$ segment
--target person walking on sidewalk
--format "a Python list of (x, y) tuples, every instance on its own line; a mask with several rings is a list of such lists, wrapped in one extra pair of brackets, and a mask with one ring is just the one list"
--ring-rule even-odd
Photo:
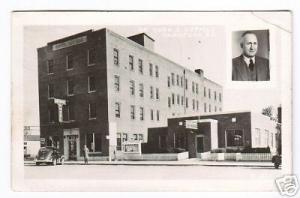
[(84, 146), (84, 150), (83, 148), (84, 152), (84, 160), (85, 164), (88, 164), (89, 156), (89, 150), (87, 146), (85, 144)]

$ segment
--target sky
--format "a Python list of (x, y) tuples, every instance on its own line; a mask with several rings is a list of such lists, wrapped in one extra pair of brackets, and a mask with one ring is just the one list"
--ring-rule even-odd
[(203, 70), (205, 77), (218, 83), (223, 86), (223, 111), (228, 111), (249, 110), (260, 113), (262, 109), (270, 105), (276, 108), (281, 103), (280, 98), (280, 88), (279, 90), (280, 81), (274, 86), (267, 89), (248, 86), (245, 88), (239, 88), (233, 87), (228, 84), (228, 71), (232, 68), (227, 65), (231, 60), (228, 50), (231, 51), (228, 46), (228, 40), (226, 36), (226, 29), (220, 25), (209, 26), (204, 26), (28, 26), (24, 27), (24, 52), (23, 56), (24, 80), (24, 99), (25, 125), (34, 126), (39, 126), (38, 92), (37, 55), (37, 48), (44, 46), (49, 42), (74, 34), (91, 29), (97, 30), (105, 27), (125, 37), (144, 32), (155, 40), (155, 52), (189, 69), (193, 70), (199, 68)]

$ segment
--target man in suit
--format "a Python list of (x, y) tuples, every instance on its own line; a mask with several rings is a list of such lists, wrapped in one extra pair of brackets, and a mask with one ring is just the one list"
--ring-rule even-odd
[(232, 80), (235, 81), (269, 81), (270, 79), (269, 63), (268, 59), (262, 57), (256, 56), (258, 45), (257, 37), (256, 37), (255, 33), (248, 31), (247, 31), (242, 34), (241, 38), (240, 45), (243, 51), (243, 54), (238, 57), (234, 58), (232, 61)]

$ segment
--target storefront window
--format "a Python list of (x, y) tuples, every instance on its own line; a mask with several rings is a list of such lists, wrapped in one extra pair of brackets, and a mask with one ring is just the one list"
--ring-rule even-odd
[(100, 152), (102, 151), (101, 146), (101, 140), (102, 142), (101, 134), (93, 133), (91, 133), (86, 135), (86, 144), (90, 152)]
[(241, 130), (227, 130), (226, 133), (226, 146), (229, 147), (240, 146), (244, 146), (244, 142), (243, 131)]

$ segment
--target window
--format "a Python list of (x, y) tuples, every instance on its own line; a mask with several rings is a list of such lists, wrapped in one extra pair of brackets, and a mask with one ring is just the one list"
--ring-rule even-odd
[(89, 50), (88, 51), (88, 66), (93, 65), (96, 63), (96, 53), (95, 49), (91, 49)]
[(177, 105), (180, 105), (180, 95), (178, 93), (177, 98)]
[(204, 97), (206, 97), (206, 87), (204, 87), (204, 91), (203, 94), (204, 92)]
[(199, 87), (197, 82), (196, 84), (196, 94), (200, 93), (199, 92)]
[(170, 80), (171, 82), (170, 76), (168, 76), (168, 87), (170, 87), (170, 82), (171, 84)]
[(48, 110), (48, 114), (49, 118), (48, 116), (49, 120), (48, 120), (51, 124), (51, 122), (55, 122), (55, 112), (56, 112), (54, 107), (50, 107)]
[(54, 62), (52, 59), (47, 61), (47, 66), (48, 74), (53, 74), (54, 72), (54, 68), (53, 70), (54, 66)]
[(175, 83), (175, 74), (173, 73), (171, 73), (171, 80), (173, 87)]
[(152, 108), (150, 111), (150, 117), (153, 122), (154, 119), (154, 110)]
[(196, 109), (198, 112), (199, 108), (199, 101), (197, 99), (196, 104)]
[(130, 95), (133, 95), (131, 96), (135, 95), (135, 83), (132, 79), (130, 82)]
[(159, 75), (159, 68), (156, 64), (155, 69), (155, 75), (158, 79)]
[(113, 51), (113, 60), (115, 65), (119, 65), (119, 53), (118, 49), (114, 48)]
[(195, 109), (195, 101), (196, 100), (192, 99), (192, 107), (194, 111)]
[(66, 58), (66, 66), (67, 70), (69, 70), (73, 69), (73, 56), (71, 55), (67, 55)]
[(270, 135), (269, 140), (270, 138), (270, 143), (271, 147), (274, 147), (274, 143), (273, 134), (272, 133), (268, 134)]
[(243, 146), (244, 146), (244, 140), (243, 131), (241, 130), (226, 130), (226, 147)]
[(161, 120), (160, 119), (160, 111), (158, 109), (156, 112), (157, 121)]
[(133, 134), (133, 138), (134, 140), (138, 140), (138, 134)]
[(131, 55), (129, 55), (129, 67), (132, 72), (134, 69), (134, 57)]
[(269, 143), (269, 131), (267, 130), (265, 130), (265, 136), (264, 141), (265, 139), (264, 145), (265, 147), (270, 146)]
[(128, 134), (127, 133), (123, 133), (122, 136), (123, 136), (122, 139), (123, 137), (123, 142), (126, 142), (128, 139)]
[(260, 129), (259, 128), (255, 128), (255, 144), (256, 146), (260, 146)]
[(74, 121), (75, 119), (74, 113), (74, 109), (72, 105), (66, 105), (68, 106), (63, 106), (66, 108), (63, 108), (67, 110), (66, 111), (64, 115), (65, 115), (64, 120), (67, 121)]
[(195, 93), (195, 84), (196, 83), (192, 82), (192, 92)]
[(223, 108), (219, 107), (219, 111), (222, 111), (222, 109)]
[(139, 70), (140, 74), (143, 74), (143, 60), (139, 59), (138, 62)]
[(208, 94), (209, 100), (211, 97), (211, 91), (212, 90), (208, 89)]
[(209, 104), (209, 112), (211, 112), (211, 104)]
[(86, 134), (86, 144), (89, 150), (89, 152), (100, 152), (102, 151), (101, 146), (102, 148), (101, 142), (102, 144), (102, 139), (101, 134), (95, 133), (88, 133), (90, 134)]
[(139, 93), (140, 97), (144, 97), (144, 87), (142, 83), (140, 83), (139, 86)]
[(217, 107), (215, 105), (215, 112), (217, 112)]
[(74, 81), (72, 80), (67, 80), (67, 95), (70, 96), (74, 95), (74, 86), (75, 88)]
[(217, 94), (215, 90), (214, 93), (214, 100), (217, 100)]
[(143, 121), (144, 119), (144, 108), (142, 107), (140, 107), (140, 120)]
[(52, 84), (48, 84), (48, 97), (49, 99), (54, 98), (54, 85)]
[(154, 89), (151, 85), (150, 87), (150, 98), (153, 99), (154, 97), (154, 93), (152, 92), (154, 92), (153, 88)]
[(89, 119), (96, 119), (96, 104), (94, 103), (90, 103), (89, 106)]
[(159, 100), (159, 90), (160, 89), (156, 88), (156, 99)]
[(183, 87), (183, 77), (181, 75), (180, 80), (180, 86)]
[(138, 136), (138, 140), (143, 141), (144, 137), (143, 139), (143, 134), (138, 134), (139, 138)]
[(171, 97), (168, 97), (168, 107), (171, 107)]
[(184, 96), (181, 96), (181, 104), (183, 107), (184, 103)]
[(115, 91), (118, 91), (116, 92), (120, 91), (120, 76), (116, 75), (114, 75), (114, 87)]
[(207, 112), (207, 106), (205, 102), (204, 105), (204, 112)]
[(176, 94), (172, 93), (172, 105), (176, 104), (175, 103), (175, 95)]
[(115, 102), (115, 117), (120, 118), (120, 103), (119, 102)]
[(117, 150), (120, 151), (122, 147), (122, 144), (121, 133), (117, 133)]
[(185, 88), (187, 91), (188, 87), (188, 79), (185, 79)]
[(150, 62), (149, 64), (149, 75), (152, 76), (153, 76), (153, 66)]
[(133, 105), (130, 106), (130, 111), (131, 119), (135, 119), (135, 106)]
[(94, 76), (89, 76), (88, 79), (88, 92), (95, 92), (96, 91), (96, 87), (95, 78)]
[(186, 108), (188, 108), (188, 98), (186, 96)]
[(222, 99), (222, 95), (223, 94), (219, 93), (219, 100), (221, 103)]
[(176, 78), (176, 83), (178, 87), (179, 85), (179, 75), (177, 73)]

